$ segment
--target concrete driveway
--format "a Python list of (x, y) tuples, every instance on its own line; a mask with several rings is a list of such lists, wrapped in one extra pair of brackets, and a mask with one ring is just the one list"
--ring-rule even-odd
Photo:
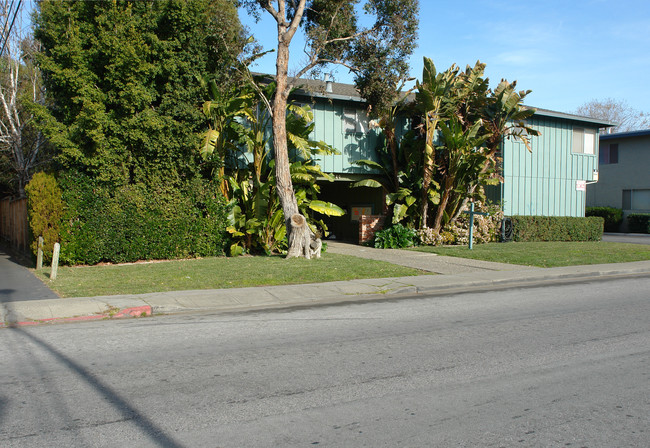
[(650, 234), (643, 234), (621, 233), (604, 233), (603, 236), (602, 241), (609, 242), (629, 243), (636, 244), (641, 244), (650, 245)]
[(52, 299), (59, 297), (53, 292), (42, 282), (37, 278), (26, 268), (20, 264), (16, 258), (5, 250), (4, 248), (0, 247), (0, 303), (5, 303), (29, 300)]

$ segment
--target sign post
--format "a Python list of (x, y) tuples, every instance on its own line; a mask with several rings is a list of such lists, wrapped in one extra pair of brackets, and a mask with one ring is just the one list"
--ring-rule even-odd
[(473, 237), (474, 217), (476, 215), (480, 215), (487, 216), (488, 214), (489, 213), (479, 212), (475, 212), (474, 209), (474, 204), (475, 203), (471, 202), (470, 209), (469, 211), (465, 211), (463, 212), (469, 214), (469, 249), (472, 250), (473, 248)]

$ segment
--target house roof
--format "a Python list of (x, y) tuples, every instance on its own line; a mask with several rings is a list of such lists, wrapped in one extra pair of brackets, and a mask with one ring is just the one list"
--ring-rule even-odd
[[(354, 85), (329, 81), (316, 80), (312, 79), (301, 79), (296, 83), (297, 89), (296, 94), (310, 97), (366, 103)], [(565, 119), (595, 125), (600, 128), (613, 127), (617, 124), (605, 120), (554, 111), (536, 107), (526, 106), (524, 107), (537, 109), (535, 115), (548, 117)], [(263, 75), (272, 79), (273, 75)]]
[(600, 135), (600, 140), (624, 139), (627, 138), (639, 137), (650, 136), (650, 129), (642, 130), (608, 134), (604, 134)]
[(559, 118), (581, 122), (588, 123), (596, 125), (601, 128), (611, 127), (615, 127), (617, 123), (614, 123), (604, 120), (591, 117), (577, 115), (554, 111), (546, 109), (528, 106), (524, 107), (532, 108), (536, 109), (536, 115), (548, 117)]

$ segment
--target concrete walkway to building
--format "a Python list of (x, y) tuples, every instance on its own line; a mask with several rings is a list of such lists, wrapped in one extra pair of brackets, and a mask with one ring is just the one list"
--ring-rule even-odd
[(601, 241), (610, 242), (628, 243), (635, 244), (641, 244), (650, 245), (650, 234), (623, 233), (604, 233)]
[[(236, 312), (276, 308), (302, 307), (328, 304), (398, 298), (405, 295), (447, 295), (462, 292), (537, 285), (551, 283), (585, 281), (619, 276), (650, 275), (650, 261), (626, 263), (545, 268), (537, 268), (431, 255), (403, 250), (381, 250), (328, 240), (329, 252), (371, 258), (416, 268), (432, 274), (406, 277), (357, 280), (310, 284), (207, 290), (179, 291), (133, 295), (69, 298), (57, 298), (29, 300), (36, 292), (25, 293), (24, 300), (3, 301), (0, 305), (0, 327), (114, 318), (119, 317), (140, 317), (153, 315), (189, 312)], [(22, 299), (18, 288), (5, 286), (3, 281), (1, 289), (7, 291), (4, 296)]]
[(535, 269), (529, 266), (524, 266), (445, 256), (408, 250), (392, 249), (379, 249), (336, 241), (328, 240), (328, 252), (382, 261), (444, 275), (455, 275), (465, 273), (497, 271), (517, 271)]

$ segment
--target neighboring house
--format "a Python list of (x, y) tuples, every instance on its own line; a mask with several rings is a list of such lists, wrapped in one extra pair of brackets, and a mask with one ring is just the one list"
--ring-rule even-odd
[[(502, 185), (489, 188), (488, 195), (493, 201), (502, 202), (505, 215), (584, 216), (585, 208), (586, 184), (595, 180), (598, 172), (598, 129), (613, 125), (601, 120), (539, 109), (528, 121), (529, 125), (542, 133), (531, 139), (532, 152), (528, 151), (524, 144), (506, 139), (503, 146)], [(328, 224), (332, 232), (339, 238), (355, 240), (358, 234), (358, 219), (361, 214), (379, 215), (384, 211), (384, 199), (380, 189), (362, 188), (351, 188), (352, 183), (368, 176), (367, 172), (352, 162), (361, 159), (377, 160), (374, 150), (379, 138), (379, 130), (373, 129), (366, 114), (366, 104), (352, 85), (329, 82), (304, 81), (302, 88), (294, 92), (294, 98), (299, 102), (309, 104), (314, 111), (314, 139), (323, 140), (338, 150), (341, 154), (318, 157), (323, 171), (334, 174), (336, 182), (321, 184), (321, 199), (335, 203), (349, 212), (343, 217), (330, 219)], [(400, 125), (402, 131), (408, 130), (409, 122), (405, 118)]]
[[(645, 130), (601, 135), (599, 159), (600, 163), (600, 172), (598, 182), (588, 186), (587, 197), (587, 206), (607, 206), (622, 209), (625, 216), (634, 213), (650, 213), (650, 129)], [(626, 231), (628, 226), (624, 218), (621, 230)]]

